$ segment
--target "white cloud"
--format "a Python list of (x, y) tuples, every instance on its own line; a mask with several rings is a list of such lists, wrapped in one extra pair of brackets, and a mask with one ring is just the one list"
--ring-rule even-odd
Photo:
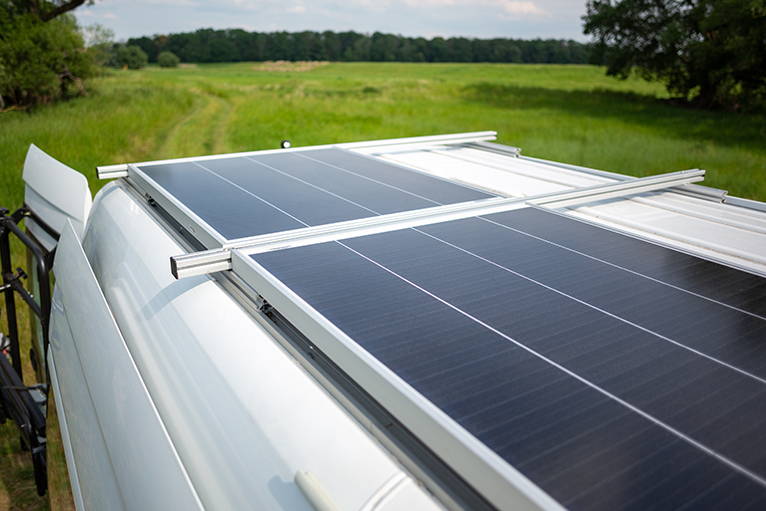
[(305, 6), (301, 5), (295, 5), (297, 6), (290, 7), (286, 9), (286, 12), (294, 14), (302, 14), (306, 12), (306, 10)]
[(118, 16), (113, 13), (109, 12), (107, 12), (102, 15), (103, 20), (104, 19), (106, 19), (113, 20), (118, 19)]
[(540, 7), (536, 1), (525, 0), (414, 0), (347, 0), (347, 3), (378, 10), (393, 9), (403, 6), (414, 8), (441, 8), (472, 7), (488, 9), (499, 9), (506, 15), (517, 17), (536, 17), (550, 15), (547, 11)]
[(542, 16), (549, 15), (546, 11), (539, 7), (534, 2), (528, 1), (500, 0), (499, 1), (490, 3), (497, 3), (507, 14), (516, 15), (521, 15)]

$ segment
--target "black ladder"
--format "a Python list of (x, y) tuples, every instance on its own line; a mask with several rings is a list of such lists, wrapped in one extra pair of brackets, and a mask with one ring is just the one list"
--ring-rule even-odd
[[(48, 251), (30, 232), (22, 230), (19, 225), (26, 218), (30, 218), (53, 239), (58, 240), (58, 233), (25, 206), (11, 213), (6, 209), (0, 209), (0, 271), (3, 275), (0, 290), (4, 296), (8, 335), (0, 333), (0, 424), (11, 419), (19, 428), (22, 448), (31, 452), (37, 491), (40, 496), (45, 495), (47, 488), (46, 435), (46, 410), (48, 391), (47, 357), (51, 303), (50, 275), (55, 249)], [(30, 351), (31, 363), (42, 383), (30, 386), (24, 385), (17, 316), (16, 299), (17, 293), (39, 322), (43, 352), (38, 354), (34, 347)], [(24, 245), (34, 261), (38, 287), (37, 298), (23, 286), (23, 280), (27, 278), (27, 273), (20, 266), (14, 270), (11, 246), (12, 235)]]

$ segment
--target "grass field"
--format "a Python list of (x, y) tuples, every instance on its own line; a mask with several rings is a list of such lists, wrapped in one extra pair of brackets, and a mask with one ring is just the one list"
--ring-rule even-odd
[(498, 130), (502, 142), (522, 147), (525, 154), (638, 175), (697, 167), (708, 169), (707, 184), (747, 198), (766, 199), (766, 122), (765, 116), (691, 110), (665, 103), (663, 87), (636, 79), (621, 81), (606, 77), (601, 68), (586, 66), (463, 64), (332, 63), (305, 70), (243, 63), (115, 72), (91, 82), (90, 96), (30, 112), (7, 112), (0, 115), (0, 204), (19, 204), (22, 198), (20, 171), (27, 145), (32, 142), (90, 177), (93, 191), (99, 187), (92, 168), (98, 164), (276, 147), (283, 137), (298, 145), (491, 129)]
[[(94, 193), (101, 185), (95, 178), (94, 165), (277, 147), (281, 139), (288, 138), (296, 145), (302, 145), (492, 129), (500, 133), (499, 141), (521, 147), (525, 154), (639, 176), (696, 167), (709, 170), (704, 184), (729, 190), (731, 194), (766, 201), (766, 116), (691, 110), (668, 104), (662, 86), (635, 79), (620, 81), (606, 77), (602, 68), (588, 66), (460, 64), (334, 63), (314, 67), (244, 63), (114, 72), (90, 82), (89, 96), (28, 112), (16, 111), (0, 113), (0, 206), (13, 207), (22, 204), (21, 168), (28, 144), (33, 143), (60, 160), (88, 175)], [(8, 425), (0, 430), (0, 509), (45, 509), (45, 500), (35, 498), (30, 468), (18, 452), (15, 435)]]

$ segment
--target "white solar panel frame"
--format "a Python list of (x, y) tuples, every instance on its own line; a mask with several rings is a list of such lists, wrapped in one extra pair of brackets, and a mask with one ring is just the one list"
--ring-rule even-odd
[(318, 313), (299, 296), (241, 250), (233, 250), (232, 271), (253, 289), (258, 289), (257, 296), (265, 300), (277, 310), (359, 385), (391, 413), (482, 495), (498, 509), (519, 510), (564, 510), (560, 504), (433, 404), (361, 347), (331, 322)]

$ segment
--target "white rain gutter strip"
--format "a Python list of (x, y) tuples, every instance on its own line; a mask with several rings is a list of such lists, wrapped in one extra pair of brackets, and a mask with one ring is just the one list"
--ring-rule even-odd
[[(571, 188), (577, 188), (579, 186), (559, 179), (541, 175), (533, 170), (523, 169), (518, 167), (504, 166), (495, 163), (485, 162), (479, 160), (469, 155), (461, 155), (451, 154), (451, 151), (438, 151), (430, 150), (431, 153), (459, 160), (512, 174), (534, 179), (545, 182)], [(602, 185), (604, 181), (597, 182), (597, 179), (579, 177), (582, 179), (587, 179)], [(567, 174), (572, 175), (571, 171)]]
[(633, 179), (629, 176), (622, 174), (575, 165), (537, 158), (528, 156), (520, 155), (520, 159), (561, 168), (568, 170), (573, 170), (578, 172), (616, 180), (623, 181)]
[[(760, 265), (766, 267), (766, 256), (764, 256), (736, 249), (729, 246), (708, 242), (701, 243), (700, 240), (680, 234), (677, 232), (650, 226), (637, 222), (598, 213), (587, 207), (582, 207), (569, 213), (564, 214), (575, 217), (584, 216), (597, 219), (610, 224), (623, 226), (635, 231), (651, 234), (686, 244), (695, 248), (714, 252)], [(739, 268), (752, 273), (754, 270), (746, 267), (740, 264)], [(731, 263), (720, 260), (724, 264), (731, 265)], [(599, 222), (594, 225), (601, 225)], [(676, 251), (679, 248), (673, 247)]]
[(668, 204), (663, 202), (658, 198), (646, 197), (632, 197), (629, 200), (657, 208), (680, 214), (686, 216), (693, 217), (712, 222), (720, 225), (724, 225), (750, 232), (762, 234), (766, 234), (766, 227), (759, 226), (736, 221), (713, 215), (699, 212), (694, 210), (675, 205)]
[[(388, 163), (393, 164), (440, 179), (451, 181), (481, 192), (504, 196), (521, 197), (527, 197), (522, 193), (511, 193), (504, 187), (494, 187), (488, 184), (486, 179), (481, 182), (474, 180), (469, 180), (456, 175), (446, 176), (435, 173), (432, 169), (435, 165), (427, 165), (423, 162), (417, 162), (401, 159), (400, 153), (380, 153), (374, 156), (383, 160)], [(527, 174), (506, 168), (501, 168), (482, 162), (474, 161), (451, 154), (443, 148), (427, 147), (418, 152), (427, 154), (442, 158), (463, 161), (479, 166), (491, 171), (505, 172), (511, 176), (564, 186), (568, 188), (575, 188), (575, 186), (555, 182), (537, 175)]]
[(529, 205), (562, 207), (567, 204), (577, 204), (675, 186), (703, 178), (705, 170), (690, 170), (614, 183), (608, 183), (572, 191), (547, 193), (534, 198), (493, 198), (398, 213), (286, 231), (225, 242), (222, 247), (208, 250), (175, 256), (170, 258), (171, 272), (177, 279), (231, 269), (231, 250), (240, 249), (246, 255), (337, 240), (466, 218), (508, 211)]

